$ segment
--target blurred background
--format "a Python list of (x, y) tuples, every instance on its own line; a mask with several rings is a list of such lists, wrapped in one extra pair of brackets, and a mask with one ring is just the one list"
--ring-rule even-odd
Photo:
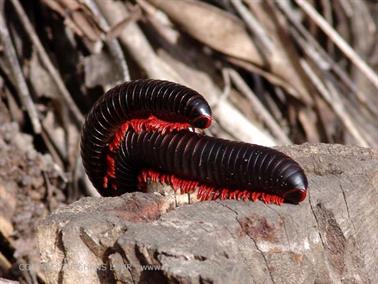
[(81, 164), (79, 147), (81, 126), (88, 110), (105, 91), (119, 83), (132, 79), (145, 78), (165, 79), (183, 84), (203, 94), (212, 107), (215, 119), (207, 135), (271, 146), (309, 142), (352, 144), (364, 147), (377, 147), (378, 143), (378, 2), (374, 0), (183, 0), (141, 0), (133, 1), (101, 0), (0, 0), (0, 268), (0, 276), (26, 283), (44, 283), (34, 239), (35, 225), (51, 211), (86, 195), (95, 195), (85, 178)]

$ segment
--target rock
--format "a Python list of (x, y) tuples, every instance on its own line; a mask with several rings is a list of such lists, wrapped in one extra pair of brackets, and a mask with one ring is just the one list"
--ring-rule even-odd
[(280, 149), (300, 162), (309, 176), (310, 192), (305, 201), (298, 205), (285, 204), (281, 206), (231, 200), (199, 202), (175, 207), (176, 201), (170, 196), (163, 196), (156, 193), (131, 193), (112, 198), (84, 198), (52, 214), (38, 226), (38, 233), (42, 265), (48, 283), (64, 282), (105, 283), (117, 281), (121, 283), (316, 283), (378, 283), (378, 244), (377, 239), (378, 223), (377, 196), (378, 182), (378, 151), (356, 147), (324, 144), (314, 145), (305, 144), (300, 146), (281, 147)]

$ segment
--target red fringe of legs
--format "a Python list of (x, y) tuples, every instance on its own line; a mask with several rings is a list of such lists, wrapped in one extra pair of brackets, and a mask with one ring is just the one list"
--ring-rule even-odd
[(144, 170), (138, 177), (140, 184), (146, 184), (147, 180), (150, 180), (154, 182), (158, 182), (171, 185), (176, 192), (180, 190), (180, 194), (193, 193), (198, 187), (197, 197), (200, 201), (209, 200), (221, 199), (223, 200), (228, 199), (245, 200), (243, 201), (251, 200), (255, 202), (256, 200), (260, 200), (267, 204), (275, 204), (280, 205), (284, 202), (283, 198), (278, 196), (266, 193), (260, 192), (253, 192), (245, 190), (235, 190), (224, 188), (215, 188), (207, 185), (199, 184), (199, 182), (181, 179), (173, 175), (165, 174), (160, 173), (152, 170)]
[[(132, 119), (128, 121), (121, 125), (120, 129), (115, 133), (113, 140), (109, 145), (110, 152), (106, 156), (107, 171), (105, 176), (103, 184), (104, 188), (108, 188), (110, 181), (115, 179), (115, 161), (113, 155), (119, 147), (129, 127), (133, 128), (135, 132), (139, 133), (143, 130), (152, 131), (158, 131), (164, 134), (166, 132), (177, 131), (190, 128), (192, 126), (188, 123), (174, 123), (161, 120), (156, 117), (152, 115), (147, 118), (143, 119)], [(116, 183), (111, 183), (113, 189), (117, 189)]]
[(127, 130), (131, 127), (133, 128), (135, 132), (139, 133), (143, 130), (152, 131), (157, 131), (163, 134), (166, 132), (177, 131), (190, 128), (192, 126), (188, 123), (184, 123), (180, 122), (174, 123), (161, 120), (156, 117), (152, 115), (147, 118), (141, 119), (132, 119), (124, 123), (116, 133), (115, 133), (113, 141), (110, 143), (109, 148), (114, 153), (118, 148), (124, 137)]

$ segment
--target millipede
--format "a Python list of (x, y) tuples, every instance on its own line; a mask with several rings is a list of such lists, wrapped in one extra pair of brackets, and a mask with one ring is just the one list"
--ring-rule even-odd
[(169, 184), (176, 190), (183, 194), (196, 192), (199, 200), (227, 199), (260, 200), (266, 203), (282, 204), (284, 202), (296, 204), (304, 200), (307, 194), (308, 182), (304, 171), (297, 162), (282, 152), (263, 146), (211, 137), (197, 133), (193, 129), (204, 129), (210, 126), (212, 119), (210, 106), (201, 94), (187, 87), (168, 81), (144, 79), (123, 83), (111, 89), (98, 99), (88, 114), (82, 129), (81, 146), (81, 153), (84, 167), (89, 179), (102, 196), (116, 196), (125, 193), (145, 189), (148, 180)]

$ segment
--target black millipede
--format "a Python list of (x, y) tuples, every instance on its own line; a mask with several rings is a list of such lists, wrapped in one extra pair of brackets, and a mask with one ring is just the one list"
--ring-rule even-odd
[(298, 163), (286, 155), (274, 149), (258, 145), (215, 138), (193, 132), (190, 128), (207, 128), (211, 122), (211, 110), (205, 99), (194, 90), (172, 82), (157, 80), (137, 80), (124, 83), (111, 89), (97, 101), (87, 116), (82, 130), (81, 153), (85, 170), (89, 178), (101, 195), (112, 196), (143, 189), (148, 179), (172, 185), (175, 190), (180, 189), (181, 194), (196, 191), (199, 200), (226, 199), (262, 200), (266, 203), (299, 203), (306, 198), (308, 183), (304, 171)]

